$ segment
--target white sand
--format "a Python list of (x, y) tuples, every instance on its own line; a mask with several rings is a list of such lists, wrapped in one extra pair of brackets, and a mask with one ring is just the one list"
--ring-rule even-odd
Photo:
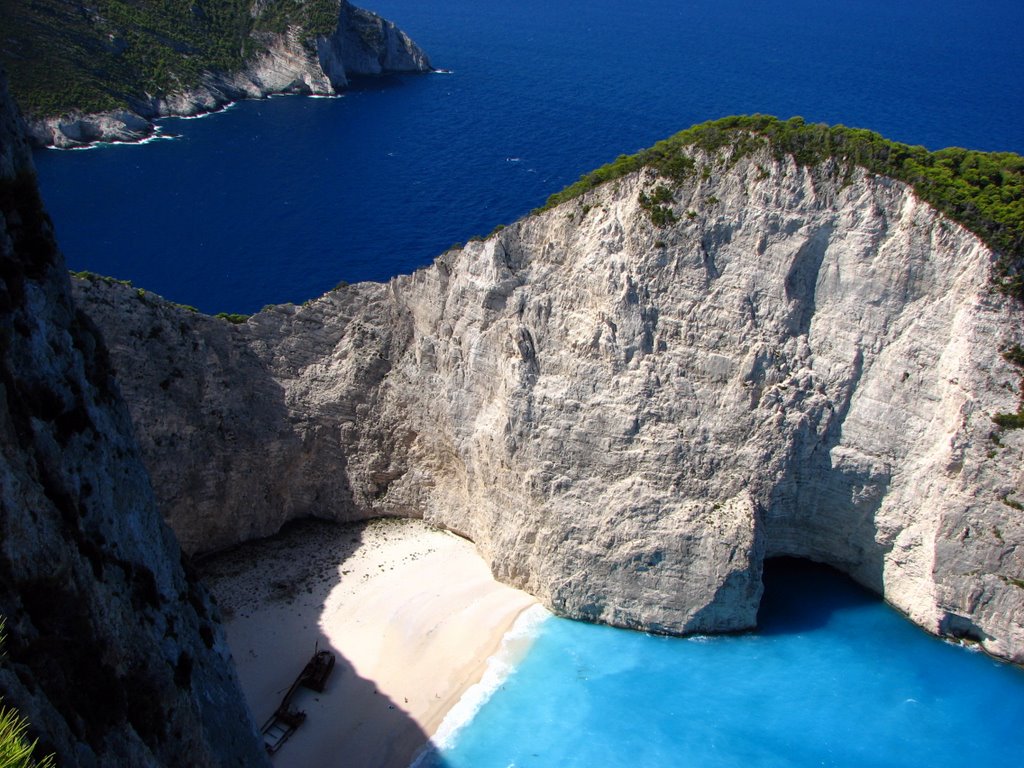
[(241, 684), (259, 726), (270, 717), (317, 645), (335, 652), (338, 661), (324, 694), (302, 689), (293, 702), (307, 713), (306, 721), (272, 759), (277, 768), (330, 768), (334, 766), (407, 766), (465, 691), (481, 678), (488, 658), (498, 650), (503, 636), (521, 612), (536, 602), (530, 595), (495, 582), (470, 542), (417, 521), (392, 520), (352, 526), (306, 523), (272, 540), (251, 544), (202, 564), (203, 573), (220, 606)]

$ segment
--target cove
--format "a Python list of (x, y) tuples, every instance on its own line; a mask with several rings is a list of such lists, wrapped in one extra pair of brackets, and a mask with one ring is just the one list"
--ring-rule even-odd
[(780, 768), (882, 766), (1014, 765), (1024, 747), (1024, 672), (924, 634), (861, 587), (826, 566), (784, 558), (766, 563), (764, 595), (757, 632), (734, 636), (668, 638), (551, 618), (541, 624), (529, 654), (470, 722), (421, 764), (447, 768), (590, 766), (776, 766)]
[[(371, 6), (403, 26), (449, 74), (367, 81), (337, 100), (285, 98), (243, 104), (206, 120), (165, 122), (170, 142), (36, 155), (43, 191), (71, 267), (113, 275), (206, 311), (250, 312), (267, 303), (308, 300), (341, 281), (378, 280), (423, 266), (448, 246), (523, 215), (587, 170), (693, 123), (726, 114), (757, 111), (862, 126), (912, 144), (1024, 150), (1024, 52), (1017, 38), (1024, 16), (1020, 3), (884, 2), (666, 2), (525, 2), (502, 6), (455, 0), (428, 4), (396, 0)], [(959, 765), (966, 757), (983, 765), (1012, 765), (1019, 761), (1024, 695), (1019, 671), (926, 637), (876, 601), (818, 574), (793, 579), (823, 586), (825, 609), (813, 611), (814, 591), (796, 594), (796, 607), (781, 606), (775, 630), (770, 610), (759, 634), (672, 640), (552, 619), (543, 625), (531, 654), (439, 759), (450, 765)]]

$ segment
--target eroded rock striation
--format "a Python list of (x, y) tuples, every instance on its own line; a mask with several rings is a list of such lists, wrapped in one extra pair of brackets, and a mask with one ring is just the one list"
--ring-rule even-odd
[(688, 149), (695, 171), (669, 189), (653, 170), (644, 168), (439, 258), (433, 266), (388, 282), (343, 287), (303, 306), (269, 307), (240, 326), (190, 313), (142, 291), (100, 280), (76, 281), (77, 296), (107, 337), (164, 512), (187, 550), (198, 551), (273, 532), (285, 518), (310, 514), (345, 519), (385, 515), (421, 516), (474, 540), (499, 579), (528, 590), (562, 615), (668, 633), (739, 630), (755, 624), (764, 558), (786, 554), (829, 563), (857, 578), (931, 632), (972, 637), (998, 656), (1024, 663), (1024, 430), (995, 431), (992, 415), (1018, 408), (1020, 373), (1000, 352), (1024, 339), (1020, 304), (989, 288), (994, 253), (976, 237), (925, 204), (902, 182), (826, 162), (808, 167), (763, 148), (746, 154)]
[[(198, 83), (167, 92), (141, 92), (126, 96), (126, 107), (97, 113), (74, 112), (55, 116), (34, 116), (28, 122), (30, 137), (36, 145), (68, 148), (100, 141), (138, 141), (155, 133), (155, 119), (171, 116), (193, 116), (207, 113), (239, 100), (278, 94), (332, 95), (347, 88), (351, 77), (396, 72), (431, 72), (429, 57), (400, 28), (377, 15), (341, 0), (334, 3), (338, 19), (331, 32), (323, 35), (300, 24), (290, 24), (281, 32), (255, 28), (246, 42), (254, 51), (238, 69), (211, 69), (203, 73)], [(254, 3), (252, 15), (255, 20), (269, 12), (266, 3)]]
[(173, 534), (162, 521), (133, 434), (130, 417), (113, 378), (109, 357), (96, 327), (72, 302), (67, 270), (38, 197), (28, 146), (0, 73), (0, 509), (0, 612), (6, 623), (5, 657), (0, 664), (0, 697), (29, 720), (41, 743), (37, 755), (54, 752), (61, 766), (257, 766), (267, 764), (230, 662), (228, 649), (208, 593), (185, 566)]

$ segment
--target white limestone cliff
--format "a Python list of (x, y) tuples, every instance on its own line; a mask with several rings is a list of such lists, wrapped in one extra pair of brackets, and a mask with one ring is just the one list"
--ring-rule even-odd
[(673, 190), (674, 224), (659, 229), (638, 202), (661, 183), (649, 169), (635, 173), (439, 258), (433, 266), (389, 282), (343, 287), (305, 305), (268, 308), (239, 326), (183, 311), (144, 292), (100, 281), (77, 281), (78, 299), (105, 332), (165, 514), (187, 550), (199, 551), (274, 532), (285, 519), (309, 514), (345, 519), (387, 515), (420, 516), (472, 538), (499, 579), (532, 592), (561, 615), (668, 633), (738, 630), (755, 624), (763, 558), (788, 554), (826, 562), (854, 576), (930, 632), (973, 638), (997, 656), (1024, 663), (1024, 430), (996, 432), (992, 414), (1018, 409), (1020, 373), (1000, 353), (1024, 338), (1020, 305), (989, 289), (993, 254), (978, 238), (922, 203), (905, 184), (859, 171), (846, 180), (829, 165), (809, 169), (762, 151), (739, 160), (696, 154), (699, 172)]

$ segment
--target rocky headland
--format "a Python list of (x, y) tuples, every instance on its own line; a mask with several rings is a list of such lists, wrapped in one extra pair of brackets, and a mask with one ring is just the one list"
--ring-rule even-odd
[(1019, 411), (1021, 373), (1009, 351), (1024, 343), (1021, 303), (995, 286), (1006, 272), (1004, 255), (921, 199), (910, 185), (846, 161), (781, 152), (741, 129), (726, 143), (677, 147), (659, 167), (641, 163), (485, 238), (443, 254), (432, 266), (388, 282), (341, 287), (304, 305), (269, 307), (240, 325), (188, 311), (141, 289), (94, 277), (74, 280), (75, 300), (103, 331), (163, 513), (187, 552), (204, 552), (275, 532), (288, 519), (311, 516), (349, 521), (384, 516), (420, 517), (473, 539), (498, 579), (531, 592), (560, 615), (665, 633), (743, 630), (755, 625), (764, 559), (785, 554), (825, 562), (857, 578), (929, 632), (974, 640), (996, 656), (1024, 664), (1024, 430), (1000, 426), (993, 417)]
[[(332, 95), (346, 89), (351, 77), (396, 72), (429, 72), (432, 67), (426, 54), (395, 24), (343, 0), (307, 0), (290, 4), (282, 0), (262, 0), (243, 12), (230, 3), (212, 3), (206, 14), (197, 4), (184, 20), (162, 16), (158, 9), (133, 10), (117, 0), (93, 7), (77, 2), (46, 10), (54, 19), (70, 13), (67, 25), (33, 20), (34, 6), (15, 7), (10, 13), (27, 17), (25, 26), (16, 26), (0, 57), (12, 71), (12, 90), (26, 111), (30, 140), (38, 146), (77, 147), (96, 142), (136, 142), (155, 134), (154, 119), (172, 116), (193, 116), (215, 111), (235, 101), (278, 94)], [(55, 106), (33, 104), (41, 74), (32, 66), (54, 57), (84, 82)], [(241, 52), (217, 56), (199, 46), (212, 35), (227, 35), (222, 26), (246, 30), (235, 43)], [(80, 47), (92, 52), (84, 61), (63, 59)], [(89, 106), (108, 102), (116, 105), (104, 110)], [(51, 84), (54, 91), (68, 88), (67, 82)], [(240, 14), (239, 19), (222, 21), (226, 14)], [(60, 35), (79, 32), (70, 42)], [(156, 14), (140, 21), (137, 13)], [(34, 38), (44, 29), (42, 41)]]

